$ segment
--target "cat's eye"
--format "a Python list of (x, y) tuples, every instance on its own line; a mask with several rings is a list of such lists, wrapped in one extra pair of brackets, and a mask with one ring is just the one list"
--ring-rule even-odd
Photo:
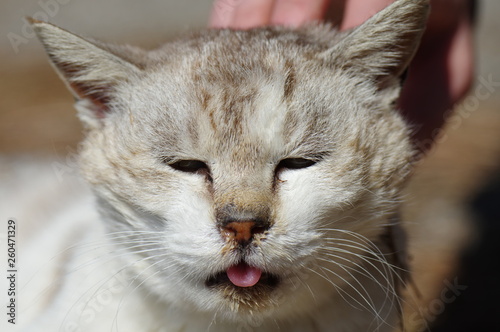
[(300, 158), (286, 158), (288, 159), (284, 159), (278, 164), (277, 169), (301, 169), (309, 167), (315, 164), (317, 162), (316, 161), (308, 159)]
[(209, 168), (207, 164), (201, 161), (197, 160), (182, 160), (169, 164), (172, 168), (173, 168), (179, 171), (191, 173), (209, 172)]

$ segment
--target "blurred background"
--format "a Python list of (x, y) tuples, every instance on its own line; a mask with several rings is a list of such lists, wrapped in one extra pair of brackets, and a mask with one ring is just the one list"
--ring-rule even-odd
[[(428, 325), (421, 319), (422, 315), (435, 326), (432, 331), (480, 331), (461, 322), (451, 329), (450, 325), (466, 318), (477, 327), (485, 323), (489, 331), (500, 331), (499, 326), (488, 325), (487, 317), (497, 318), (500, 311), (497, 299), (500, 278), (498, 272), (500, 233), (498, 178), (500, 167), (500, 0), (480, 0), (478, 23), (476, 34), (477, 60), (476, 85), (467, 99), (457, 107), (455, 115), (428, 156), (418, 164), (415, 175), (408, 187), (404, 215), (411, 241), (412, 266), (416, 291), (411, 291), (418, 307), (412, 303), (407, 310), (406, 317), (411, 331), (423, 331)], [(212, 1), (192, 0), (151, 0), (147, 1), (123, 0), (98, 1), (94, 0), (0, 0), (0, 157), (0, 162), (27, 156), (43, 159), (62, 158), (75, 152), (82, 137), (81, 128), (72, 105), (72, 97), (49, 65), (40, 45), (24, 21), (25, 15), (48, 21), (82, 35), (95, 37), (102, 40), (154, 48), (178, 33), (206, 26)], [(228, 0), (226, 10), (230, 9), (239, 0)], [(473, 315), (481, 302), (486, 308)], [(488, 86), (487, 81), (498, 82)]]

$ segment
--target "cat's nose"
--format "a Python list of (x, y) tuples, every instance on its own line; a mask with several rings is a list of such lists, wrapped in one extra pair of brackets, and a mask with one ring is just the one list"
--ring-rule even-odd
[(264, 233), (267, 228), (264, 222), (260, 222), (255, 220), (238, 220), (225, 223), (222, 227), (222, 233), (226, 240), (238, 242), (241, 245), (249, 243), (252, 239), (255, 234), (260, 234)]

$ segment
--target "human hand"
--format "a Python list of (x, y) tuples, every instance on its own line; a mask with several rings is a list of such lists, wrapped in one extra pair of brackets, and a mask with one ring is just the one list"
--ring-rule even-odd
[(210, 20), (210, 27), (225, 28), (227, 27), (239, 29), (245, 29), (259, 26), (272, 25), (278, 25), (297, 26), (311, 21), (324, 19), (331, 0), (215, 0)]

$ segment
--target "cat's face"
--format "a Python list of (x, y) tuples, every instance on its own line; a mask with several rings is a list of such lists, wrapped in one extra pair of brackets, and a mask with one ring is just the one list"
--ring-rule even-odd
[[(349, 285), (357, 266), (363, 265), (369, 256), (376, 256), (376, 244), (397, 208), (399, 191), (409, 172), (412, 153), (405, 124), (392, 107), (399, 90), (397, 80), (413, 54), (420, 36), (425, 16), (424, 1), (407, 4), (401, 1), (346, 38), (326, 27), (311, 27), (295, 32), (277, 27), (246, 32), (210, 31), (181, 40), (149, 53), (133, 49), (112, 48), (111, 53), (47, 24), (34, 23), (54, 60), (82, 101), (78, 107), (89, 129), (81, 154), (83, 171), (95, 191), (105, 223), (112, 232), (128, 232), (135, 245), (125, 259), (141, 285), (161, 300), (236, 320), (251, 316), (287, 317), (307, 312), (344, 290), (357, 296)], [(95, 53), (99, 61), (75, 59), (74, 69), (51, 43), (50, 37), (58, 34), (58, 39)], [(398, 26), (385, 31), (387, 38), (372, 29), (382, 23)], [(403, 10), (419, 12), (419, 19), (399, 15)], [(389, 49), (396, 41), (406, 45)]]

